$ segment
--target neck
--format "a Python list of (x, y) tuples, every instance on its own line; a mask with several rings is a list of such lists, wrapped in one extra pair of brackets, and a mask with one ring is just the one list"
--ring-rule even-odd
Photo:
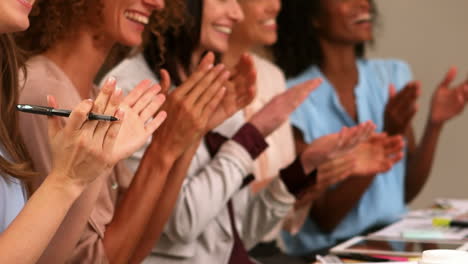
[(357, 77), (358, 73), (356, 62), (357, 58), (355, 53), (355, 49), (354, 45), (345, 44), (337, 43), (333, 43), (329, 41), (321, 39), (320, 41), (323, 54), (323, 60), (320, 66), (321, 70), (327, 77), (334, 76), (349, 76), (349, 75)]
[(81, 30), (60, 41), (43, 54), (59, 66), (69, 78), (78, 91), (82, 99), (90, 98), (94, 80), (99, 70), (103, 64), (114, 43), (95, 36), (91, 30)]

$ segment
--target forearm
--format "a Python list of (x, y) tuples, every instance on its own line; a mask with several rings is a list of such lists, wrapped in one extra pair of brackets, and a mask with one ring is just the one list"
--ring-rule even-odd
[(110, 263), (128, 263), (134, 251), (137, 247), (151, 217), (154, 208), (162, 192), (163, 187), (166, 182), (167, 176), (175, 160), (175, 156), (169, 151), (165, 152), (162, 148), (158, 148), (158, 144), (152, 143), (145, 153), (130, 186), (123, 197), (115, 211), (112, 222), (107, 226), (103, 242), (107, 257)]
[(438, 125), (432, 124), (428, 121), (425, 128), (423, 137), (419, 145), (412, 151), (408, 151), (408, 158), (406, 166), (405, 195), (405, 202), (409, 203), (417, 196), (424, 186), (430, 174), (437, 145), (442, 128), (442, 125)]
[(323, 232), (332, 232), (344, 219), (347, 215), (356, 205), (374, 180), (375, 176), (370, 176), (368, 177), (351, 177), (338, 185), (335, 189), (325, 192), (323, 196), (316, 201), (311, 211), (311, 216), (315, 221)]
[(36, 263), (39, 258), (48, 245), (74, 201), (78, 198), (83, 189), (70, 186), (61, 185), (54, 181), (53, 177), (46, 179), (33, 195), (20, 213), (6, 230), (0, 235), (0, 263)]
[(188, 169), (199, 145), (200, 145), (200, 141), (198, 141), (189, 148), (175, 163), (171, 170), (163, 191), (154, 209), (150, 220), (147, 226), (144, 234), (140, 240), (139, 244), (134, 253), (131, 259), (130, 263), (141, 263), (144, 259), (144, 258), (150, 254), (151, 250), (157, 242), (164, 228), (165, 224), (171, 215), (180, 192), (181, 186), (187, 174)]

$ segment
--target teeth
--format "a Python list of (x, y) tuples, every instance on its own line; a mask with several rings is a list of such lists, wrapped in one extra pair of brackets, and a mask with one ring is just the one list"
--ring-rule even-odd
[(232, 29), (230, 27), (224, 26), (215, 26), (214, 28), (218, 31), (226, 34), (230, 34), (232, 33)]
[(276, 24), (276, 20), (274, 19), (270, 19), (266, 20), (263, 24), (267, 26), (275, 25)]
[(365, 14), (360, 15), (355, 19), (355, 23), (368, 22), (370, 22), (372, 18), (372, 17), (369, 13), (365, 13)]
[(126, 11), (124, 15), (129, 19), (135, 22), (140, 23), (144, 25), (147, 25), (149, 22), (149, 18), (146, 16), (142, 15), (142, 14), (130, 11)]

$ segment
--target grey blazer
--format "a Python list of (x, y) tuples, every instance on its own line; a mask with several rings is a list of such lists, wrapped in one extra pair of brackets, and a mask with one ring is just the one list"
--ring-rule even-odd
[[(253, 161), (248, 152), (240, 145), (233, 141), (227, 141), (212, 160), (204, 143), (199, 147), (191, 165), (172, 216), (166, 226), (163, 235), (151, 254), (143, 263), (189, 263), (206, 264), (210, 263), (223, 264), (228, 263), (234, 241), (227, 208), (227, 203), (231, 198), (233, 202), (236, 225), (246, 248), (250, 248), (254, 246), (283, 219), (292, 208), (295, 198), (287, 190), (280, 178), (273, 180), (268, 187), (256, 195), (252, 194), (250, 188), (240, 189), (243, 179), (253, 171)], [(229, 137), (244, 123), (242, 114), (238, 113), (219, 127), (217, 131)]]

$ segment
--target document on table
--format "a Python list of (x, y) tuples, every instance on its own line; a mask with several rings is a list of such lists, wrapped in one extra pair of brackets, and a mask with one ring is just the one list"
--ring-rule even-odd
[(468, 228), (452, 228), (434, 227), (432, 224), (432, 219), (409, 218), (405, 218), (381, 230), (374, 233), (370, 234), (370, 237), (391, 238), (417, 239), (426, 240), (465, 240), (468, 236)]

